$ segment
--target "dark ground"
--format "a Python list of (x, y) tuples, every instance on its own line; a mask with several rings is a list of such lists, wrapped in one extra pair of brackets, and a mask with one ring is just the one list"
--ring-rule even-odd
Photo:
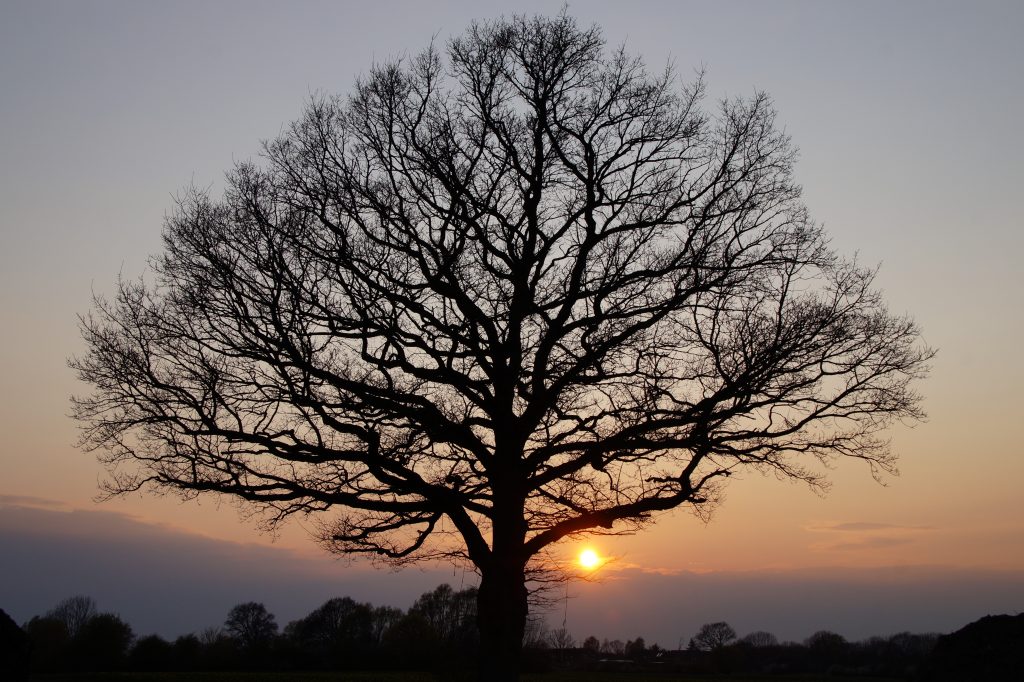
[[(32, 676), (28, 680), (40, 682), (449, 682), (463, 682), (459, 679), (416, 672), (372, 672), (320, 673), (286, 672), (282, 673), (110, 673), (47, 675)], [(713, 677), (662, 675), (649, 673), (574, 672), (523, 674), (522, 682), (720, 682), (724, 679), (733, 682), (830, 682), (835, 678), (823, 676), (774, 676), (768, 677), (746, 676)], [(898, 682), (891, 678), (870, 678), (858, 677), (856, 682)]]

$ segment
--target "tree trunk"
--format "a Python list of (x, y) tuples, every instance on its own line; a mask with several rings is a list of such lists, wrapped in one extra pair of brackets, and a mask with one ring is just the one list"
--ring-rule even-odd
[(519, 678), (523, 638), (528, 611), (524, 568), (516, 562), (496, 562), (481, 572), (481, 581), (478, 592), (478, 624), (481, 640), (481, 658), (479, 666), (479, 680), (489, 682), (516, 682)]

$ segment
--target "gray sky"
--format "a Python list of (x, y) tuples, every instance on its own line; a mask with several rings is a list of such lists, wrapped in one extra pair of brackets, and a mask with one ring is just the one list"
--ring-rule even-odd
[[(912, 313), (939, 354), (930, 379), (922, 384), (929, 423), (892, 432), (903, 475), (879, 488), (861, 467), (840, 466), (827, 499), (773, 480), (739, 480), (710, 526), (676, 515), (634, 539), (609, 541), (602, 551), (622, 557), (617, 580), (590, 586), (569, 607), (594, 624), (630, 602), (622, 585), (633, 584), (634, 603), (650, 603), (651, 633), (608, 627), (600, 636), (625, 638), (641, 634), (666, 644), (692, 621), (729, 619), (790, 637), (806, 637), (811, 622), (855, 636), (898, 629), (945, 629), (992, 611), (1024, 611), (1024, 449), (1016, 435), (1024, 370), (1018, 347), (1024, 332), (1021, 197), (1024, 107), (1024, 2), (647, 2), (570, 4), (581, 23), (602, 25), (608, 42), (642, 54), (654, 69), (671, 59), (683, 79), (704, 65), (711, 99), (766, 90), (774, 97), (780, 120), (802, 151), (796, 171), (812, 214), (826, 225), (837, 250), (883, 266), (878, 279), (894, 311)], [(0, 0), (0, 432), (0, 494), (43, 497), (84, 513), (91, 523), (73, 527), (82, 545), (95, 533), (126, 533), (122, 551), (148, 552), (123, 518), (226, 544), (222, 553), (198, 549), (209, 585), (239, 560), (231, 548), (263, 546), (269, 542), (231, 510), (142, 496), (97, 505), (92, 501), (101, 472), (93, 457), (76, 450), (66, 397), (81, 390), (64, 361), (81, 349), (74, 316), (89, 309), (92, 292), (110, 292), (118, 274), (136, 276), (160, 245), (160, 227), (177, 191), (190, 184), (217, 188), (232, 162), (257, 155), (260, 140), (273, 137), (314, 92), (343, 93), (374, 63), (444, 42), (474, 20), (511, 12), (556, 14), (562, 2), (293, 2), (67, 2)], [(679, 624), (640, 595), (693, 593), (679, 576), (771, 576), (851, 576), (877, 590), (871, 600), (837, 589), (834, 605), (811, 599), (800, 622), (786, 620), (775, 602), (735, 597), (744, 590), (721, 589)], [(0, 605), (24, 619), (74, 591), (66, 573), (36, 570), (55, 551), (49, 538), (67, 518), (22, 512), (15, 524), (8, 504), (0, 554), (4, 556)], [(300, 527), (278, 538), (274, 552), (304, 552), (302, 562), (328, 562), (360, 597), (382, 603), (398, 586), (415, 597), (435, 574), (370, 575), (367, 566), (349, 568), (314, 556)], [(885, 571), (893, 566), (931, 577), (899, 620)], [(295, 588), (268, 576), (262, 593), (244, 597), (285, 604)], [(313, 606), (333, 595), (329, 579), (286, 608)], [(138, 589), (161, 595), (149, 567), (136, 575)], [(181, 598), (153, 596), (151, 614)], [(857, 605), (876, 604), (877, 628)], [(926, 606), (941, 592), (948, 610)], [(21, 569), (10, 563), (16, 535)], [(14, 570), (26, 586), (5, 580)], [(296, 559), (297, 573), (313, 569)]]

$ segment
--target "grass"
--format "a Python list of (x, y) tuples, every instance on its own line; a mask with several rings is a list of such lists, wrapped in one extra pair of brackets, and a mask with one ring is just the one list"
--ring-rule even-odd
[(369, 672), (184, 672), (178, 673), (170, 672), (148, 673), (137, 672), (127, 673), (85, 673), (44, 675), (32, 676), (30, 680), (42, 682), (437, 682), (437, 677), (429, 673), (408, 672), (367, 671)]
[[(47, 675), (32, 676), (30, 680), (41, 682), (406, 682), (446, 682), (451, 678), (422, 672), (403, 672), (367, 671), (363, 672), (220, 672), (198, 673), (102, 673)], [(822, 682), (833, 678), (810, 676), (755, 676), (751, 677), (735, 676), (722, 677), (688, 676), (666, 674), (621, 672), (560, 672), (526, 674), (522, 675), (522, 682), (804, 682)], [(852, 678), (858, 682), (894, 682), (888, 678)], [(473, 677), (461, 677), (457, 680), (474, 679)]]
[[(835, 677), (798, 675), (741, 676), (727, 675), (716, 676), (688, 675), (664, 673), (624, 672), (585, 672), (581, 671), (539, 674), (524, 674), (521, 682), (835, 682)], [(850, 682), (898, 682), (890, 678), (852, 677)]]

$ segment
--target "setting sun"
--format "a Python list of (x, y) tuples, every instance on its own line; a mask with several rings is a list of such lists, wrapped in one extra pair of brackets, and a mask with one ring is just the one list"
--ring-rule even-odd
[(578, 559), (581, 566), (586, 569), (592, 569), (597, 567), (601, 563), (601, 559), (594, 549), (588, 549), (583, 550), (580, 554)]

